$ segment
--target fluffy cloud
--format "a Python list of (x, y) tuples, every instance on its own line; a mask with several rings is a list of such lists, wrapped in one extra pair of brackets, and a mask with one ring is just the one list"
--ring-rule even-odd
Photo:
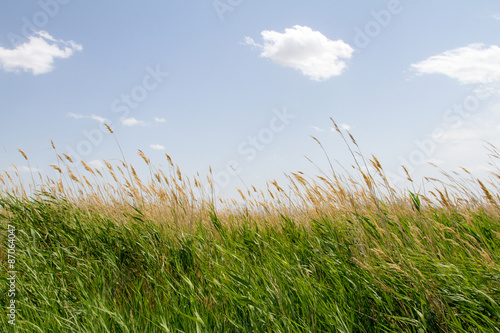
[(151, 144), (150, 147), (155, 150), (165, 150), (165, 147), (163, 145), (157, 144)]
[(351, 59), (354, 49), (342, 40), (331, 41), (319, 31), (313, 31), (310, 27), (296, 25), (291, 28), (285, 29), (284, 33), (266, 30), (261, 32), (264, 44), (259, 46), (250, 36), (245, 38), (246, 44), (255, 46), (261, 49), (261, 57), (268, 58), (280, 65), (293, 68), (299, 70), (304, 75), (315, 81), (321, 81), (341, 74), (347, 66), (346, 59)]
[(54, 58), (68, 58), (76, 51), (82, 51), (82, 46), (72, 41), (67, 41), (57, 40), (45, 31), (39, 31), (28, 38), (28, 41), (19, 45), (13, 49), (7, 49), (0, 46), (0, 67), (7, 72), (15, 72), (21, 70), (27, 72), (31, 71), (35, 75), (47, 73), (54, 69)]
[(416, 71), (419, 75), (436, 73), (443, 74), (458, 80), (461, 84), (480, 83), (488, 83), (500, 81), (500, 47), (495, 45), (487, 47), (483, 44), (470, 44), (469, 46), (453, 49), (431, 57), (423, 61), (411, 65), (411, 68)]
[(107, 119), (93, 114), (89, 116), (78, 114), (72, 113), (68, 113), (67, 116), (72, 117), (76, 119), (90, 119), (95, 120), (101, 123), (104, 123)]
[(132, 117), (130, 118), (123, 118), (121, 119), (121, 123), (125, 126), (145, 126), (146, 124), (144, 121), (138, 120)]
[(102, 169), (104, 168), (104, 164), (99, 160), (93, 160), (87, 163), (90, 167), (97, 169)]
[(347, 124), (343, 123), (342, 122), (339, 126), (339, 127), (341, 130), (345, 130), (347, 131), (351, 129), (351, 126)]

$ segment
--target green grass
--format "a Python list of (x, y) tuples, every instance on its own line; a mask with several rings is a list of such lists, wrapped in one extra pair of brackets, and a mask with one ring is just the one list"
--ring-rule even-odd
[[(8, 317), (3, 313), (0, 319), (0, 332), (39, 332), (499, 332), (500, 322), (500, 226), (497, 209), (455, 209), (419, 204), (418, 208), (376, 214), (367, 210), (322, 214), (306, 219), (287, 214), (272, 220), (245, 214), (224, 215), (221, 219), (213, 211), (207, 220), (192, 221), (191, 228), (175, 228), (148, 217), (138, 208), (120, 216), (91, 210), (59, 197), (39, 196), (30, 200), (5, 194), (0, 201), (2, 245), (6, 246), (6, 222), (17, 227), (16, 266), (18, 273), (16, 302), (18, 310), (15, 329), (7, 323)], [(1, 247), (1, 286), (5, 288), (8, 268), (5, 248)], [(2, 289), (0, 304), (4, 310), (7, 306), (6, 290)], [(416, 204), (416, 196), (409, 196), (408, 205)]]
[[(351, 145), (332, 120), (354, 158), (357, 176), (337, 174), (333, 169), (311, 178), (300, 172), (291, 174), (286, 188), (271, 180), (266, 189), (240, 191), (241, 202), (215, 198), (212, 172), (208, 178), (210, 189), (206, 189), (200, 176), (190, 178), (183, 175), (167, 154), (168, 170), (155, 168), (143, 152), (138, 151), (151, 172), (147, 182), (141, 180), (132, 166), (120, 160), (115, 166), (105, 160), (106, 169), (79, 168), (68, 155), (60, 156), (52, 142), (58, 165), (50, 166), (60, 174), (56, 180), (33, 174), (28, 182), (16, 170), (0, 172), (0, 280), (1, 332), (377, 332), (500, 332), (500, 169), (494, 165), (500, 160), (500, 153), (493, 145), (489, 148), (493, 169), (488, 180), (480, 181), (465, 169), (467, 179), (443, 173), (451, 183), (427, 179), (425, 193), (398, 191), (391, 186), (378, 160), (364, 158), (351, 135)], [(9, 230), (16, 227), (15, 264), (8, 256)], [(16, 302), (16, 326), (8, 322), (7, 307), (14, 298)], [(16, 297), (9, 296), (9, 272), (16, 269)], [(20, 150), (29, 165), (28, 156)]]

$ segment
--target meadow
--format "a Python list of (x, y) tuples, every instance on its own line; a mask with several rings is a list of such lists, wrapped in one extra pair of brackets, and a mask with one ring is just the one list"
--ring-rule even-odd
[[(1, 236), (0, 255), (1, 305), (0, 330), (6, 332), (500, 332), (500, 170), (496, 169), (488, 179), (480, 180), (464, 168), (464, 176), (444, 173), (444, 181), (428, 179), (435, 186), (424, 193), (414, 190), (399, 190), (391, 185), (380, 163), (374, 156), (367, 158), (360, 154), (355, 139), (339, 131), (354, 159), (355, 169), (352, 175), (337, 173), (333, 167), (314, 176), (296, 172), (289, 175), (287, 185), (269, 181), (267, 189), (247, 188), (239, 191), (241, 200), (221, 199), (201, 185), (207, 181), (213, 189), (213, 176), (185, 176), (167, 154), (168, 169), (156, 168), (142, 151), (138, 152), (150, 169), (150, 177), (144, 181), (125, 160), (113, 164), (105, 160), (106, 168), (99, 170), (82, 163), (82, 169), (67, 155), (59, 153), (52, 143), (58, 163), (51, 167), (60, 174), (55, 180), (32, 173), (29, 183), (22, 179), (17, 171), (7, 170), (0, 174), (0, 210)], [(9, 274), (13, 267), (16, 271), (15, 297), (8, 296)], [(15, 257), (9, 258), (9, 231), (15, 229)], [(14, 298), (16, 307), (15, 325), (10, 324), (7, 307)], [(490, 153), (493, 162), (500, 159), (498, 150), (492, 146)], [(28, 165), (29, 158), (20, 150)]]

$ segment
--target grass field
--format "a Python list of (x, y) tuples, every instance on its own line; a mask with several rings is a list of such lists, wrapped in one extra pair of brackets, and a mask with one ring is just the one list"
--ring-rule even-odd
[[(201, 176), (187, 177), (171, 161), (169, 170), (159, 170), (140, 152), (152, 173), (148, 181), (140, 180), (133, 167), (124, 162), (116, 165), (106, 162), (107, 171), (94, 169), (84, 164), (85, 171), (79, 171), (69, 156), (59, 155), (53, 145), (59, 163), (52, 167), (60, 172), (60, 179), (37, 179), (37, 192), (30, 192), (30, 183), (23, 183), (11, 170), (0, 173), (1, 265), (1, 332), (40, 332), (500, 332), (500, 172), (492, 173), (490, 178), (482, 181), (464, 171), (467, 177), (450, 179), (447, 184), (435, 182), (435, 188), (423, 194), (392, 189), (377, 158), (360, 158), (356, 175), (340, 175), (331, 170), (312, 178), (299, 172), (290, 174), (288, 185), (271, 182), (265, 191), (251, 188), (241, 191), (241, 200), (220, 200), (203, 189)], [(15, 297), (8, 296), (10, 271), (14, 267), (17, 272), (15, 279)], [(9, 324), (8, 305), (15, 298), (15, 326)], [(347, 146), (356, 154), (357, 145), (353, 139)], [(499, 160), (498, 152), (492, 147), (492, 160)], [(12, 232), (17, 238), (9, 242)], [(15, 243), (15, 251), (7, 251)]]

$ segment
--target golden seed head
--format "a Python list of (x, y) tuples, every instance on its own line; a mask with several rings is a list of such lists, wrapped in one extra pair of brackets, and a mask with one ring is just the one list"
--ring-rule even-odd
[(58, 166), (54, 165), (51, 165), (49, 166), (56, 170), (60, 173), (62, 173), (62, 171)]
[(353, 143), (357, 146), (357, 144), (354, 138), (350, 132), (347, 132), (349, 136)]
[(244, 200), (246, 200), (246, 198), (242, 191), (240, 190), (242, 189), (237, 188), (237, 190), (243, 199)]
[(18, 148), (18, 150), (22, 155), (25, 159), (25, 160), (29, 160), (28, 159), (25, 153), (24, 154), (24, 150), (23, 152), (22, 150)]
[(321, 144), (319, 140), (315, 137), (311, 135), (312, 140), (313, 138), (321, 147)]
[(408, 171), (405, 166), (402, 166), (402, 167), (406, 174), (407, 175), (407, 179), (411, 182), (413, 182), (413, 181)]
[(108, 161), (104, 160), (103, 160), (107, 167), (110, 171), (113, 170), (112, 166)]
[(89, 172), (95, 175), (94, 171), (82, 160), (81, 161), (81, 162), (85, 169)]
[(170, 165), (173, 166), (173, 163), (171, 158), (166, 152), (165, 154), (166, 156)]
[(73, 163), (73, 161), (69, 155), (64, 153), (63, 152), (64, 157), (71, 163)]
[(482, 190), (486, 197), (491, 203), (495, 205), (497, 204), (494, 199), (490, 192), (489, 191), (483, 183), (479, 179), (478, 182)]
[(111, 134), (115, 133), (113, 131), (108, 124), (104, 123), (105, 126)]
[(70, 168), (68, 166), (68, 170), (70, 178), (75, 181), (80, 183), (80, 181), (74, 174)]
[(340, 133), (341, 133), (341, 132), (335, 121), (330, 117), (330, 119), (334, 125), (336, 131)]
[(379, 161), (376, 156), (372, 155), (373, 158), (375, 162), (378, 169), (381, 170), (382, 170), (382, 167)]
[(141, 150), (138, 150), (138, 152), (141, 157), (145, 162), (148, 166), (150, 163), (150, 161)]

